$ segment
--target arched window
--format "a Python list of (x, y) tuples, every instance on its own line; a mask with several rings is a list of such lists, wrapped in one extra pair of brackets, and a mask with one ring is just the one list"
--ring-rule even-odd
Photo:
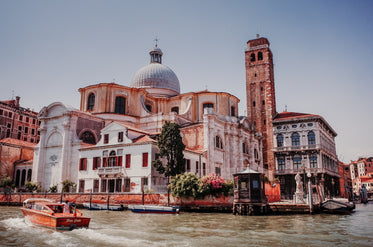
[(253, 53), (251, 53), (250, 57), (250, 61), (253, 62), (257, 59), (255, 59), (255, 54)]
[(284, 138), (282, 134), (278, 134), (277, 137), (277, 147), (283, 147), (284, 145)]
[(152, 112), (152, 106), (149, 104), (148, 105), (147, 103), (146, 108), (149, 112)]
[(89, 131), (85, 131), (85, 132), (81, 134), (80, 140), (81, 140), (85, 143), (92, 144), (96, 144), (96, 140), (94, 135)]
[(262, 52), (258, 52), (258, 61), (261, 60), (263, 60), (263, 53)]
[(211, 108), (214, 109), (214, 104), (210, 103), (204, 103), (203, 105), (203, 109), (207, 108)]
[(296, 132), (294, 132), (291, 137), (292, 139), (292, 146), (300, 146), (300, 135)]
[(94, 109), (95, 101), (95, 95), (96, 94), (92, 93), (90, 95), (89, 93), (87, 105), (87, 110), (90, 111), (88, 110), (92, 110)]
[(254, 156), (255, 160), (259, 160), (259, 154), (256, 148), (254, 148)]
[(278, 170), (280, 171), (284, 171), (285, 169), (285, 157), (283, 156), (279, 156), (277, 160), (278, 162)]
[(22, 170), (21, 187), (22, 186), (26, 185), (25, 184), (26, 176), (26, 170)]
[(30, 168), (27, 173), (27, 181), (31, 181), (32, 171)]
[(118, 96), (117, 96), (115, 100), (115, 113), (120, 114), (125, 114), (125, 109), (126, 99), (124, 97)]
[(111, 167), (116, 166), (117, 156), (116, 158), (116, 153), (115, 151), (111, 151), (109, 157), (109, 166)]
[(20, 170), (17, 170), (16, 175), (16, 181), (15, 184), (17, 188), (19, 186), (20, 178)]
[(313, 168), (317, 168), (317, 155), (315, 154), (311, 154), (309, 157), (310, 163), (310, 167)]
[(294, 155), (293, 158), (293, 164), (294, 170), (300, 170), (302, 165), (302, 159), (301, 155)]
[(179, 107), (172, 107), (171, 110), (171, 112), (176, 112), (174, 113), (179, 114)]
[(216, 136), (215, 139), (215, 147), (221, 149), (223, 149), (223, 144), (221, 138), (218, 136)]
[(312, 131), (311, 131), (309, 132), (308, 133), (308, 144), (311, 145), (312, 145), (316, 144), (315, 135), (316, 134)]
[(247, 143), (243, 142), (242, 145), (242, 151), (244, 154), (248, 154), (248, 150)]

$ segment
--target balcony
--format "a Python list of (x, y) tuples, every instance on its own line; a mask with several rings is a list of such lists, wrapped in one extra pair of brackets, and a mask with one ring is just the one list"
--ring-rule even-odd
[[(307, 174), (308, 170), (311, 174), (320, 173), (325, 173), (329, 174), (333, 176), (339, 176), (339, 175), (338, 171), (334, 171), (326, 168), (311, 168), (306, 167), (305, 170)], [(285, 168), (287, 169), (276, 169), (275, 174), (278, 175), (292, 174), (296, 174), (299, 172), (300, 174), (303, 173), (303, 168), (295, 169), (289, 168)]]
[(314, 145), (308, 145), (294, 146), (290, 146), (274, 147), (274, 152), (283, 152), (292, 151), (309, 150), (319, 149), (321, 148), (320, 145), (312, 144)]
[(98, 170), (98, 174), (99, 176), (104, 175), (111, 176), (120, 175), (124, 175), (123, 167), (119, 166), (114, 166), (116, 167), (101, 167), (96, 170)]

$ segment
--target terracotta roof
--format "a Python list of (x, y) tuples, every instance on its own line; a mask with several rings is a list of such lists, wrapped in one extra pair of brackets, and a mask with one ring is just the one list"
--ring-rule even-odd
[(153, 142), (157, 141), (153, 139), (146, 135), (142, 136), (134, 140), (133, 143), (138, 143), (149, 142)]
[(32, 148), (36, 146), (38, 144), (29, 142), (16, 139), (10, 138), (6, 138), (1, 140), (0, 139), (0, 143), (5, 143), (13, 145), (28, 147)]
[(315, 117), (320, 117), (319, 115), (304, 113), (290, 112), (284, 111), (286, 112), (278, 113), (274, 118), (274, 120), (287, 119), (298, 118)]

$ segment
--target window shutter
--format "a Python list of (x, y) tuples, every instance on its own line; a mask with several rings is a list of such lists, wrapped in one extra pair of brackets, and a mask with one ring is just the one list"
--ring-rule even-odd
[(118, 156), (117, 158), (117, 162), (118, 162), (117, 166), (122, 166), (122, 160), (123, 156)]

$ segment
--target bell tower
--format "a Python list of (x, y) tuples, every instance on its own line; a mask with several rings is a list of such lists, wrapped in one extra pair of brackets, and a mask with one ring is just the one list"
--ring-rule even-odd
[(256, 127), (256, 130), (261, 133), (263, 137), (262, 141), (263, 151), (263, 162), (264, 168), (267, 168), (269, 172), (268, 175), (271, 180), (274, 179), (275, 167), (274, 154), (272, 150), (274, 146), (273, 143), (273, 131), (272, 120), (276, 113), (275, 90), (274, 82), (273, 59), (269, 41), (263, 37), (259, 38), (258, 34), (256, 39), (247, 41), (247, 48), (245, 52), (246, 82), (247, 112), (247, 116)]

